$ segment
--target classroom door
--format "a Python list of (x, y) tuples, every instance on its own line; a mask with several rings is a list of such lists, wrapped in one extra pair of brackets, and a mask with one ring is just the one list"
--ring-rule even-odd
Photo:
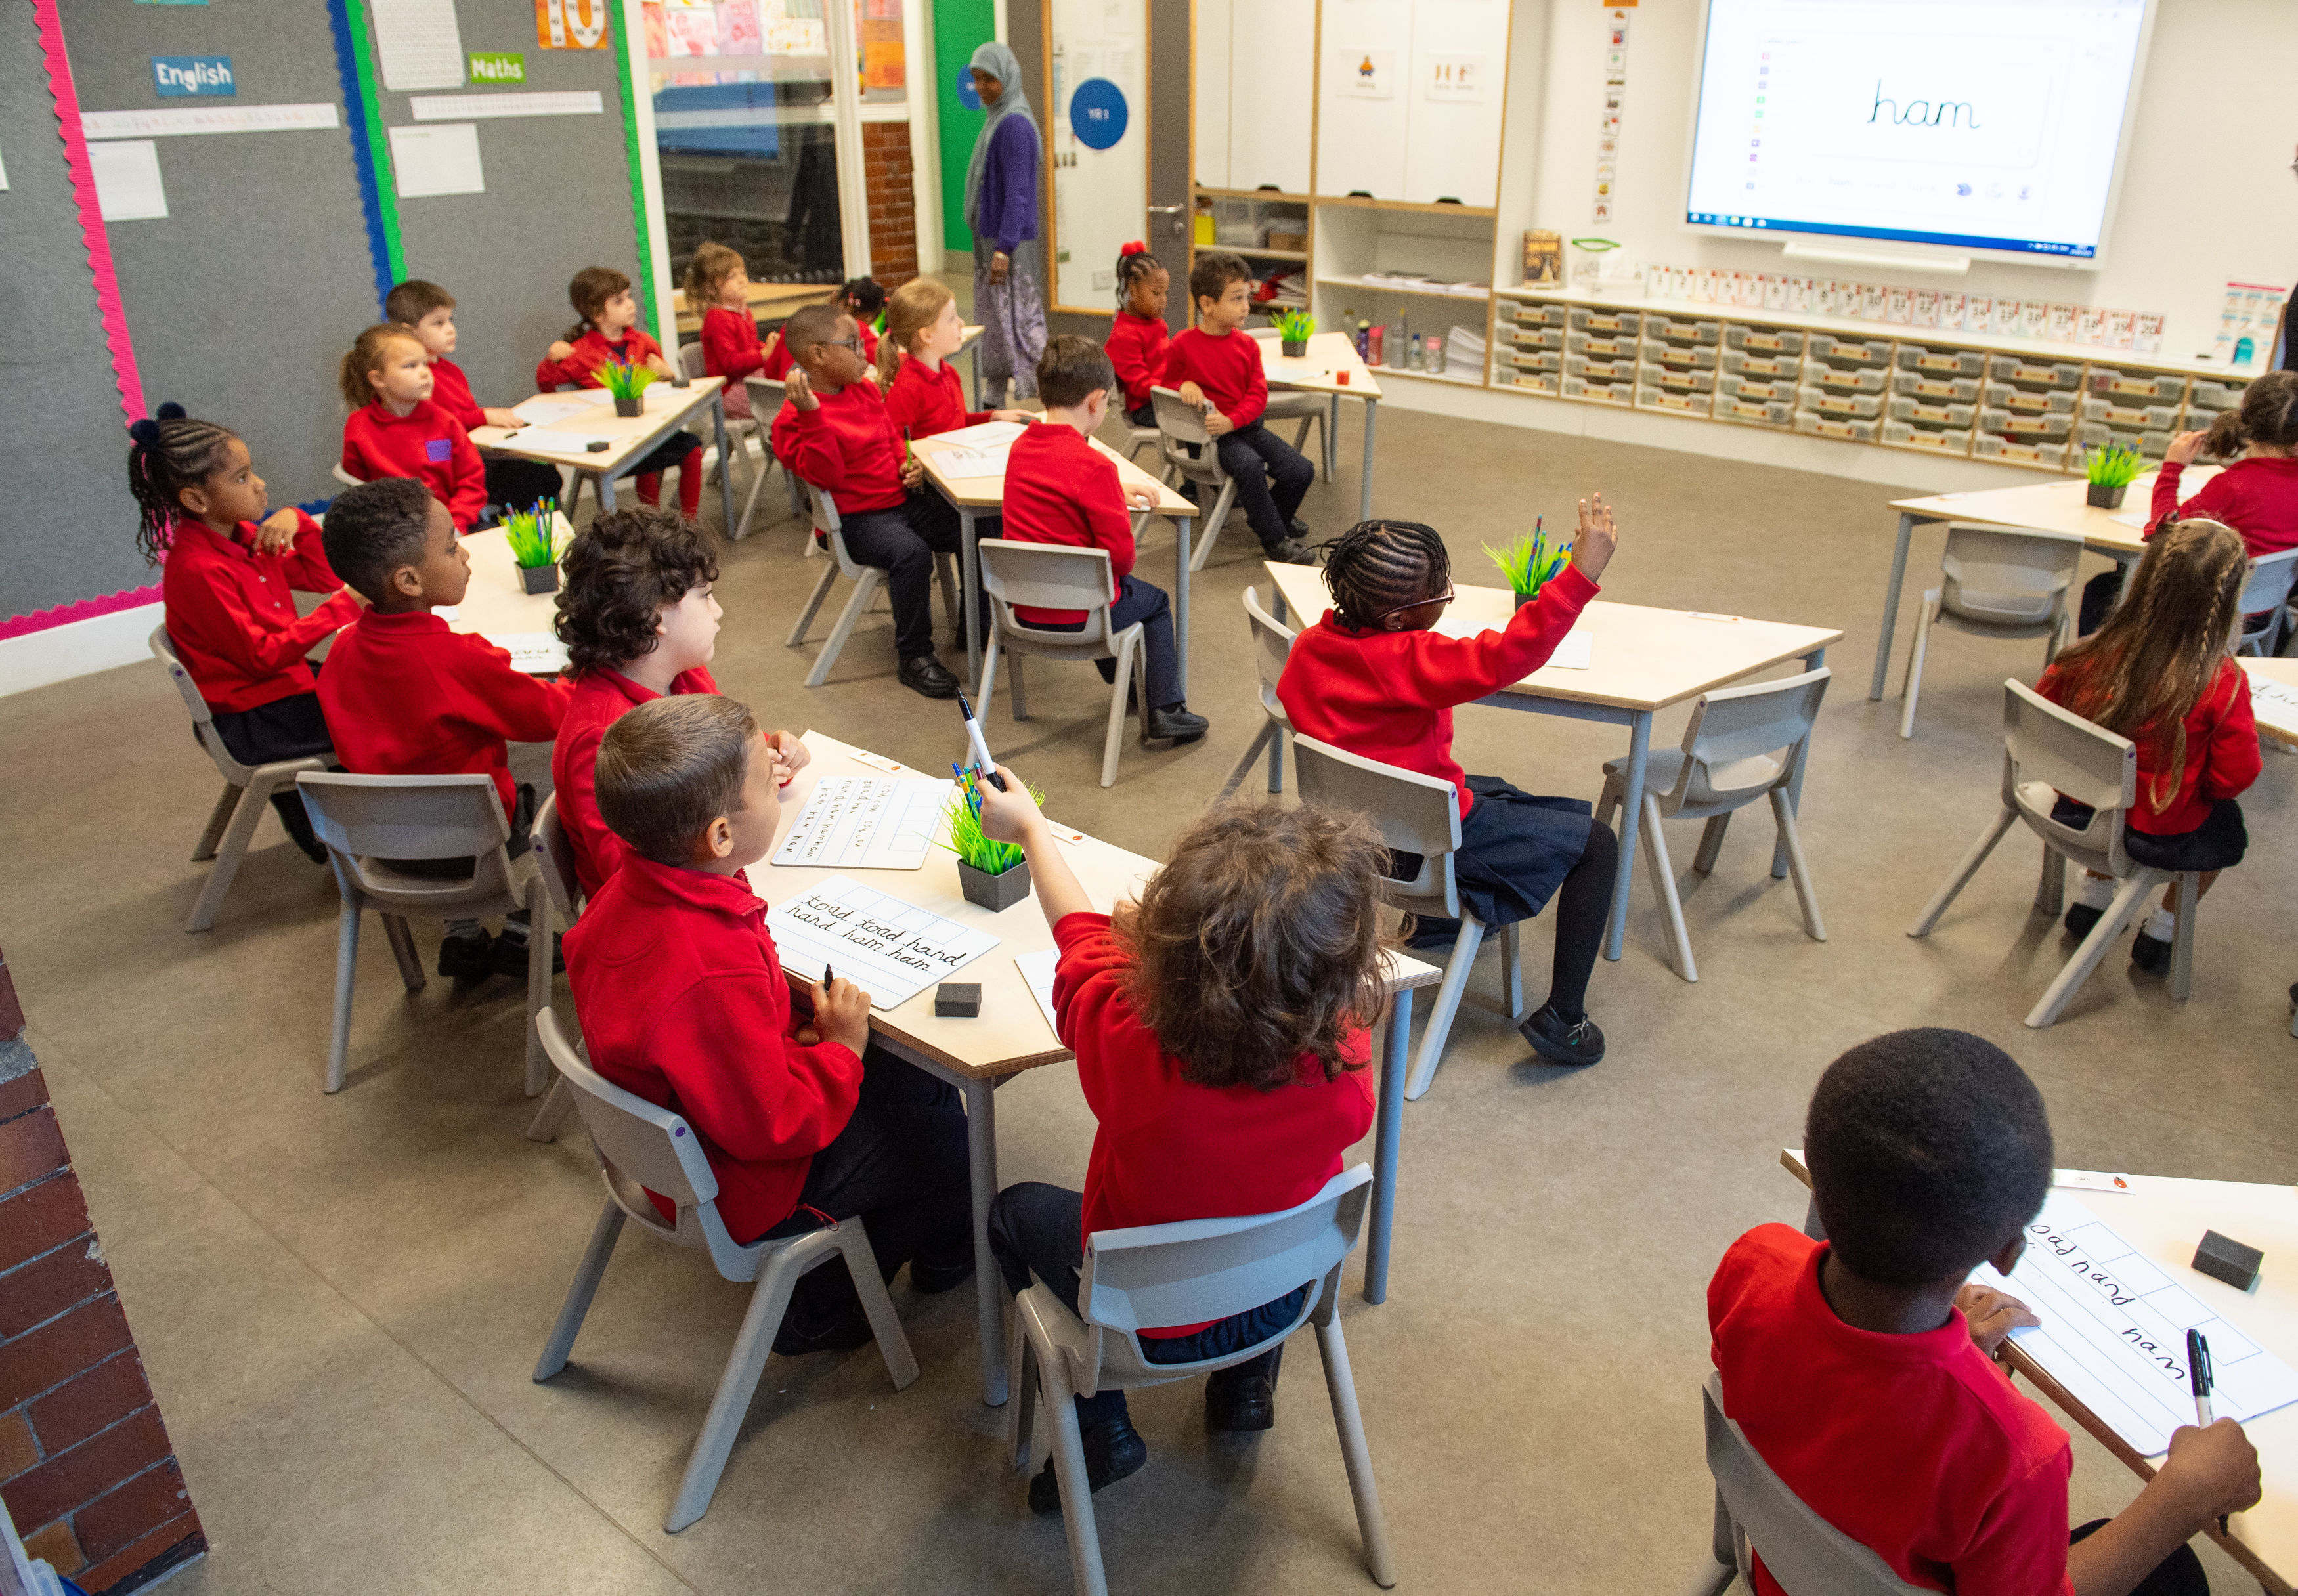
[(1122, 244), (1143, 236), (1149, 184), (1148, 0), (1044, 0), (1051, 200), (1048, 221), (1049, 309), (1071, 313), (1113, 314), (1114, 264)]
[(1191, 0), (1150, 0), (1149, 198), (1140, 236), (1169, 271), (1172, 286), (1166, 317), (1176, 331), (1190, 325), (1186, 281), (1190, 260), (1192, 87)]

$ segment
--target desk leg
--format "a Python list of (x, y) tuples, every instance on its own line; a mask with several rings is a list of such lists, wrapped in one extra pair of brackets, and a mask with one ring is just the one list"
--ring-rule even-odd
[(713, 419), (717, 450), (719, 453), (723, 526), (729, 540), (735, 535), (735, 522), (732, 497), (732, 462), (723, 407), (722, 388), (712, 399)]
[(1393, 994), (1385, 1035), (1378, 1093), (1371, 1220), (1363, 1292), (1365, 1301), (1377, 1305), (1385, 1300), (1400, 1145), (1404, 1084), (1409, 1067), (1409, 1040), (1413, 993), (1408, 988)]
[(1614, 897), (1603, 953), (1608, 961), (1619, 961), (1624, 950), (1624, 927), (1641, 825), (1641, 806), (1645, 784), (1649, 740), (1653, 716), (1650, 711), (1639, 712), (1633, 720)]
[(612, 511), (616, 507), (615, 477), (611, 472), (602, 471), (594, 475), (592, 478), (596, 487), (599, 509), (601, 513)]
[(1323, 477), (1326, 483), (1330, 484), (1335, 479), (1337, 465), (1337, 446), (1336, 431), (1340, 410), (1340, 401), (1337, 394), (1328, 395), (1327, 411), (1320, 427), (1322, 448)]
[[(1805, 757), (1798, 761), (1796, 772), (1790, 782), (1788, 798), (1789, 808), (1799, 817), (1800, 792), (1805, 769), (1808, 760), (1808, 748), (1806, 744)], [(1771, 871), (1772, 879), (1785, 879), (1790, 872), (1785, 839), (1776, 839)], [(1804, 656), (1801, 662), (1806, 671), (1817, 670), (1824, 665), (1825, 650), (1822, 648)]]
[(1188, 680), (1190, 573), (1192, 518), (1184, 515), (1175, 519), (1176, 542), (1176, 570), (1172, 603), (1176, 641), (1177, 684), (1186, 700)]
[(976, 1262), (977, 1326), (981, 1362), (984, 1405), (997, 1407), (1006, 1402), (1008, 1381), (1003, 1319), (1003, 1282), (988, 1243), (988, 1212), (998, 1190), (993, 1079), (968, 1079), (963, 1087), (967, 1117), (973, 1243)]
[(976, 337), (969, 351), (972, 380), (972, 405), (978, 409), (980, 405), (981, 383), (980, 368), (981, 340)]
[(1369, 520), (1372, 516), (1372, 480), (1374, 465), (1376, 426), (1378, 401), (1368, 398), (1364, 403), (1364, 435), (1359, 521)]
[(966, 639), (966, 684), (968, 692), (979, 692), (985, 641), (979, 616), (980, 608), (979, 563), (974, 511), (960, 505), (957, 509), (961, 523), (961, 558), (962, 578), (961, 609)]
[(1869, 694), (1870, 700), (1881, 700), (1884, 694), (1905, 567), (1915, 517), (1904, 512), (1899, 517), (1891, 566), (1884, 598), (1881, 635), (1878, 641)]

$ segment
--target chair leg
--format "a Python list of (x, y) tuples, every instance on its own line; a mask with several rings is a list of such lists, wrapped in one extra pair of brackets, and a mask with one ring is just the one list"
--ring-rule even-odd
[(773, 464), (772, 456), (770, 451), (759, 461), (742, 509), (731, 536), (731, 541), (740, 542), (748, 536), (752, 517)]
[(1624, 781), (1623, 777), (1608, 775), (1594, 811), (1594, 823), (1610, 828), (1614, 826), (1614, 815), (1624, 795)]
[[(1124, 732), (1127, 693), (1135, 675), (1135, 655), (1140, 641), (1138, 633), (1128, 633), (1119, 644), (1117, 665), (1107, 719), (1100, 784), (1104, 789), (1113, 785)], [(1145, 731), (1149, 710), (1145, 693), (1141, 715)]]
[(904, 1389), (918, 1378), (920, 1369), (883, 1280), (862, 1220), (858, 1216), (836, 1226), (833, 1232), (895, 1389)]
[(1657, 801), (1648, 790), (1643, 797), (1641, 834), (1656, 897), (1666, 924), (1671, 961), (1680, 977), (1687, 982), (1697, 983), (1697, 972), (1665, 837)]
[(204, 862), (214, 857), (217, 845), (231, 818), (244, 790), (227, 781), (219, 795), (191, 856), (192, 862)]
[(1824, 942), (1827, 938), (1814, 885), (1801, 845), (1798, 819), (1785, 788), (1773, 788), (1769, 795), (1779, 832), (1788, 852), (1790, 880), (1795, 888), (1807, 935), (1814, 940)]
[[(997, 632), (994, 626), (984, 640), (984, 661), (980, 690), (980, 701), (985, 711), (993, 701), (1000, 652)], [(1021, 718), (1017, 711), (1015, 719)]]
[(427, 980), (419, 954), (415, 947), (409, 928), (402, 916), (386, 914), (380, 916), (393, 953), (406, 989), (411, 993), (424, 990)]
[(2190, 994), (2194, 934), (2198, 908), (2200, 873), (2188, 872), (2178, 875), (2179, 906), (2176, 918), (2169, 990), (2173, 1000), (2185, 1001)]
[(1363, 1544), (1367, 1567), (1376, 1584), (1385, 1590), (1394, 1586), (1396, 1575), (1341, 1323), (1336, 1315), (1328, 1322), (1319, 1322), (1315, 1332)]
[[(1278, 733), (1278, 727), (1273, 720), (1266, 720), (1231, 771), (1219, 796), (1223, 801), (1234, 795), (1246, 775), (1259, 761), (1270, 742)], [(1277, 781), (1281, 781), (1281, 753), (1272, 767), (1272, 791), (1277, 790)]]
[(1731, 812), (1713, 815), (1703, 826), (1700, 841), (1691, 867), (1699, 873), (1711, 873), (1715, 868), (1731, 821)]
[[(882, 583), (882, 574), (874, 567), (865, 567), (852, 597), (839, 616), (804, 683), (810, 688), (822, 685), (873, 595)], [(827, 575), (837, 569), (833, 563)]]
[(963, 616), (963, 608), (955, 556), (938, 553), (935, 558), (936, 576), (944, 601), (946, 618), (953, 630), (965, 630), (967, 624)]
[(566, 1113), (574, 1108), (573, 1092), (562, 1078), (554, 1082), (525, 1134), (526, 1139), (544, 1143), (553, 1142)]
[(252, 832), (269, 806), (269, 790), (258, 781), (241, 792), (205, 882), (186, 925), (186, 932), (199, 932), (213, 928), (224, 898), (251, 843)]
[(1009, 650), (1007, 654), (1007, 667), (1011, 679), (1009, 689), (1013, 718), (1019, 721), (1028, 718), (1024, 670), (1025, 655)]
[(355, 901), (346, 898), (342, 905), (339, 920), (338, 951), (330, 1041), (324, 1090), (330, 1095), (339, 1091), (344, 1082), (350, 1025), (360, 933), (360, 907)]
[(1923, 606), (1911, 643), (1899, 734), (1903, 740), (1911, 739), (1919, 696), (1922, 674), (1927, 652), (1928, 637), (1936, 620), (1940, 600), (1938, 589), (1925, 592)]
[(2005, 805), (1989, 824), (1908, 930), (1908, 936), (1917, 938), (1930, 934), (1944, 913), (2016, 820), (2016, 811)]
[(1286, 750), (1287, 734), (1280, 725), (1269, 749), (1269, 793), (1280, 796), (1283, 790), (1285, 754)]
[(1483, 924), (1471, 914), (1460, 916), (1460, 929), (1431, 1009), (1421, 1043), (1407, 1082), (1406, 1097), (1417, 1102), (1430, 1088), (1482, 939)]
[(2148, 894), (2166, 879), (2161, 872), (2142, 869), (2121, 883), (2109, 908), (2049, 986), (2023, 1021), (2029, 1029), (2043, 1029), (2054, 1024), (2068, 1004), (2142, 906)]
[(1035, 1348), (1044, 1389), (1043, 1395), (1053, 1426), (1053, 1453), (1077, 1596), (1107, 1596), (1107, 1589), (1072, 1387), (1062, 1359)]
[(2066, 862), (2063, 856), (2046, 844), (2043, 849), (2043, 857), (2035, 903), (2036, 909), (2055, 919), (2064, 909), (2066, 874)]
[(539, 1032), (539, 1017), (550, 1007), (553, 985), (555, 915), (546, 885), (538, 871), (527, 890), (529, 936), (524, 1092), (530, 1099), (541, 1094), (551, 1079), (552, 1069)]
[(1512, 922), (1501, 926), (1500, 934), (1504, 999), (1511, 1021), (1522, 1020), (1526, 1011), (1520, 944), (1520, 923)]
[(836, 1251), (832, 1231), (817, 1231), (773, 1253), (763, 1269), (664, 1526), (666, 1534), (677, 1534), (706, 1513), (743, 1419), (747, 1413), (773, 1338), (784, 1317), (794, 1286), (803, 1270), (802, 1256), (822, 1262)]
[(1194, 573), (1203, 569), (1225, 525), (1236, 495), (1234, 480), (1225, 481), (1211, 509), (1205, 517), (1203, 541), (1193, 550), (1190, 570)]
[(786, 646), (795, 647), (802, 644), (827, 595), (829, 589), (839, 573), (833, 561), (823, 571), (786, 641)]
[(594, 1229), (532, 1377), (536, 1383), (549, 1381), (564, 1369), (623, 1228), (625, 1215), (611, 1197), (605, 1201)]
[(1015, 1472), (1026, 1472), (1035, 1457), (1035, 1413), (1037, 1393), (1037, 1377), (1034, 1345), (1026, 1333), (1018, 1303), (1013, 1309), (1008, 1344), (1009, 1398), (1004, 1415), (1007, 1454)]

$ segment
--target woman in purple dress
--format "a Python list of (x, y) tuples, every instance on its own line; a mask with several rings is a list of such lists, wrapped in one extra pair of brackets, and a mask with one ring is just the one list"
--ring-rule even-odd
[(1007, 404), (1009, 382), (1015, 398), (1035, 396), (1035, 367), (1047, 342), (1043, 294), (1037, 278), (1036, 252), (1022, 247), (1038, 237), (1037, 214), (1042, 142), (1022, 86), (1019, 59), (1005, 44), (992, 40), (976, 49), (969, 69), (987, 116), (971, 153), (965, 190), (964, 218), (974, 240), (974, 317), (984, 327), (980, 348), (981, 407), (996, 409)]

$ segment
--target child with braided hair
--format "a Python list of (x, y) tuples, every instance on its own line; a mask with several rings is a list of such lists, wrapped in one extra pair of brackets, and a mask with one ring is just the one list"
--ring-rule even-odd
[[(316, 666), (305, 654), (358, 617), (363, 600), (331, 569), (318, 524), (296, 508), (268, 514), (268, 492), (245, 443), (227, 427), (187, 417), (182, 406), (170, 403), (130, 426), (129, 486), (139, 509), (138, 546), (150, 564), (165, 560), (162, 582), (165, 628), (177, 656), (209, 707), (216, 732), (232, 757), (250, 765), (329, 753), (332, 740), (316, 691)], [(291, 788), (274, 794), (272, 803), (289, 835), (316, 863), (327, 861), (297, 792)], [(308, 616), (297, 616), (295, 590), (331, 595)]]
[(1170, 274), (1138, 240), (1123, 245), (1114, 273), (1120, 308), (1104, 347), (1123, 390), (1123, 409), (1128, 420), (1137, 427), (1156, 426), (1151, 390), (1160, 379), (1170, 335), (1165, 318)]
[[(1432, 630), (1453, 596), (1449, 554), (1440, 534), (1424, 524), (1384, 519), (1360, 523), (1327, 548), (1325, 577), (1335, 607), (1298, 636), (1281, 676), (1277, 694), (1297, 731), (1362, 757), (1452, 782), (1459, 798), (1461, 846), (1454, 856), (1460, 897), (1487, 929), (1531, 918), (1554, 897), (1558, 905), (1549, 999), (1518, 1028), (1536, 1053), (1558, 1063), (1592, 1065), (1604, 1056), (1604, 1036), (1584, 1010), (1586, 988), (1608, 914), (1618, 855), (1616, 839), (1584, 800), (1532, 795), (1497, 777), (1467, 775), (1452, 757), (1452, 706), (1482, 698), (1542, 666), (1592, 598), (1618, 540), (1613, 515), (1599, 495), (1581, 502), (1572, 561), (1501, 629), (1459, 640)], [(1463, 922), (1423, 917), (1409, 945), (1425, 948), (1452, 947), (1465, 930)]]

